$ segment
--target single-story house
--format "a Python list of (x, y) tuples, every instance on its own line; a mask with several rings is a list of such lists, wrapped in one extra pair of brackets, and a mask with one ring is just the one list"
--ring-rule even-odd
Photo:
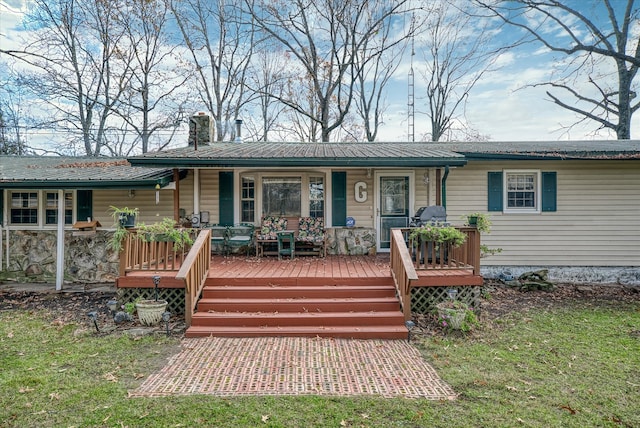
[(5, 253), (3, 268), (7, 270), (27, 268), (25, 260), (18, 267), (14, 261), (19, 247), (12, 243), (11, 232), (55, 230), (57, 201), (65, 197), (65, 229), (71, 230), (74, 222), (91, 217), (107, 229), (112, 228), (109, 205), (139, 207), (141, 221), (148, 222), (165, 216), (186, 218), (196, 225), (250, 223), (258, 226), (263, 215), (323, 217), (329, 237), (328, 253), (359, 254), (389, 251), (389, 229), (407, 226), (420, 206), (445, 205), (448, 223), (462, 224), (464, 214), (478, 211), (490, 214), (493, 225), (491, 233), (482, 235), (483, 244), (503, 250), (482, 260), (482, 274), (495, 277), (507, 271), (513, 274), (542, 267), (549, 268), (553, 281), (592, 281), (640, 284), (640, 141), (588, 141), (446, 143), (286, 143), (250, 142), (206, 143), (201, 139), (199, 144), (117, 160), (105, 159), (32, 158), (0, 157), (0, 209)]

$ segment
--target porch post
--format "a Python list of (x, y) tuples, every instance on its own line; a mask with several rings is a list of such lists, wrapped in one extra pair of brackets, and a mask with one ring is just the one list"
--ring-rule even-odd
[(58, 201), (57, 224), (57, 253), (56, 276), (56, 291), (61, 291), (62, 289), (64, 274), (64, 236), (65, 214), (65, 199), (64, 190), (58, 190)]
[(199, 170), (198, 168), (194, 168), (194, 198), (193, 202), (194, 210), (194, 214), (200, 214), (200, 185)]

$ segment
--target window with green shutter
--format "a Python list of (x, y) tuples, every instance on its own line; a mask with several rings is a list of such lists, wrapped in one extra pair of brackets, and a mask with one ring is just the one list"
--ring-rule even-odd
[(542, 172), (542, 212), (553, 212), (557, 211), (557, 172)]
[(332, 174), (332, 226), (337, 227), (346, 226), (347, 208), (347, 187), (346, 172), (340, 172), (334, 171)]
[(501, 172), (488, 172), (488, 211), (501, 211), (505, 213), (529, 213), (552, 212), (557, 211), (557, 172), (542, 172), (538, 170), (506, 170)]
[(77, 221), (87, 221), (88, 218), (93, 218), (92, 209), (92, 190), (78, 190), (76, 193), (76, 215)]
[(219, 174), (219, 224), (226, 226), (232, 226), (234, 223), (234, 186), (233, 171), (220, 171)]
[(488, 172), (488, 211), (503, 211), (503, 174), (502, 170), (497, 172)]

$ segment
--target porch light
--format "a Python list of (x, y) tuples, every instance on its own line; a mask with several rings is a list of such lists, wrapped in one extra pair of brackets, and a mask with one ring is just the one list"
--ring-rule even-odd
[(170, 333), (169, 328), (169, 323), (171, 315), (172, 314), (168, 311), (166, 311), (162, 313), (162, 321), (165, 322), (166, 328), (166, 333), (168, 337)]
[(90, 311), (92, 312), (88, 312), (87, 315), (89, 318), (89, 319), (93, 321), (95, 327), (97, 332), (99, 332), (99, 330), (97, 322), (97, 312), (95, 311)]
[(155, 294), (155, 300), (157, 303), (158, 299), (158, 286), (160, 282), (161, 278), (159, 275), (153, 275), (152, 278), (154, 284)]
[(113, 299), (111, 299), (107, 302), (107, 306), (110, 311), (111, 311), (112, 315), (115, 315), (117, 308), (117, 300)]
[(411, 332), (413, 328), (414, 328), (416, 324), (411, 320), (407, 320), (409, 321), (405, 321), (405, 325), (408, 330), (408, 342), (412, 341), (411, 340)]

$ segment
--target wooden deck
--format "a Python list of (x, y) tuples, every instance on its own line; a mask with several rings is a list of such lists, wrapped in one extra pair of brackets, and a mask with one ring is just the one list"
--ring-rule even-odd
[[(358, 256), (330, 255), (324, 258), (314, 257), (298, 257), (292, 260), (278, 260), (277, 257), (212, 256), (211, 267), (208, 277), (210, 281), (231, 285), (238, 281), (244, 284), (251, 278), (258, 280), (270, 278), (282, 285), (338, 285), (348, 279), (350, 283), (359, 282), (369, 284), (387, 280), (391, 277), (389, 254), (379, 254), (375, 256)], [(473, 274), (473, 269), (435, 269), (418, 271), (419, 280), (416, 285), (425, 286), (447, 286), (480, 285), (482, 281), (481, 277)], [(160, 288), (184, 288), (184, 282), (176, 279), (176, 271), (159, 269), (161, 270), (139, 270), (128, 272), (117, 280), (118, 288), (152, 288), (154, 284), (151, 278), (156, 275), (161, 276)], [(179, 269), (181, 263), (177, 260), (174, 265)]]

